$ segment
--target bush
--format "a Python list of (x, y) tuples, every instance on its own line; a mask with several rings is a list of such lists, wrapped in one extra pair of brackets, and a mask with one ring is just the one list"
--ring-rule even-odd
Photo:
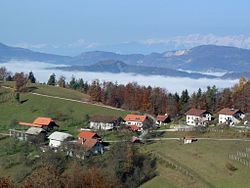
[(226, 165), (225, 165), (228, 170), (232, 171), (236, 171), (238, 169), (236, 167), (231, 164), (232, 163), (227, 162)]

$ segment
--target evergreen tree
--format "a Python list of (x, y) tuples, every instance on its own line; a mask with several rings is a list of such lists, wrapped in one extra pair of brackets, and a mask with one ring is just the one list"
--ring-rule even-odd
[(84, 93), (87, 93), (89, 89), (89, 85), (87, 81), (84, 83), (84, 85), (83, 90), (84, 88)]
[(78, 83), (80, 90), (82, 90), (84, 89), (84, 82), (82, 78), (79, 80), (79, 85)]
[(216, 96), (217, 98), (217, 90), (216, 86), (213, 86), (212, 89), (209, 85), (207, 88), (206, 94), (205, 92), (206, 102), (206, 106), (208, 111), (212, 113), (215, 111), (217, 103)]
[(55, 86), (56, 84), (56, 76), (53, 72), (52, 76), (51, 74), (47, 83), (47, 85), (50, 85)]
[(188, 109), (189, 96), (187, 88), (186, 90), (183, 90), (179, 101), (180, 105), (180, 109), (181, 107), (180, 111), (181, 113), (185, 113)]
[(73, 89), (78, 89), (79, 88), (79, 84), (73, 75), (69, 84), (69, 87)]
[(28, 79), (31, 83), (35, 83), (36, 81), (36, 77), (35, 79), (34, 75), (32, 71), (30, 73), (29, 71)]

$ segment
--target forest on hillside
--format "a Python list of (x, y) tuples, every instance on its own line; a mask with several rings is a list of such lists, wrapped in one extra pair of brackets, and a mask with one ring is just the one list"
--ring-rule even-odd
[[(238, 108), (245, 112), (250, 112), (250, 80), (248, 80), (243, 77), (240, 78), (239, 83), (231, 88), (218, 89), (219, 86), (208, 86), (206, 90), (202, 91), (200, 88), (196, 92), (190, 93), (184, 88), (181, 93), (171, 93), (164, 89), (159, 87), (142, 86), (134, 82), (126, 84), (121, 84), (110, 82), (101, 82), (97, 79), (88, 84), (83, 78), (77, 79), (73, 76), (70, 81), (66, 83), (66, 79), (63, 75), (57, 79), (55, 74), (52, 74), (49, 78), (47, 83), (43, 84), (73, 89), (88, 94), (93, 102), (100, 102), (106, 105), (119, 108), (153, 114), (155, 115), (168, 113), (172, 117), (177, 117), (182, 115), (190, 108), (197, 108), (204, 109), (212, 113), (216, 113), (221, 109), (225, 107), (234, 108)], [(20, 73), (16, 73), (13, 75), (3, 67), (0, 70), (0, 80), (16, 81), (16, 90), (22, 91), (27, 82), (35, 83), (36, 81), (35, 75), (31, 72), (28, 74)]]

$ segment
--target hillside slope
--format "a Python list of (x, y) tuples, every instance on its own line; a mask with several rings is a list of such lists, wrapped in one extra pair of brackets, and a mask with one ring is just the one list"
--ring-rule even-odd
[[(13, 100), (14, 99), (0, 103), (0, 129), (7, 130), (12, 126), (14, 122), (19, 121), (32, 122), (35, 117), (39, 116), (52, 117), (57, 119), (58, 124), (62, 126), (61, 128), (63, 128), (74, 134), (77, 130), (76, 128), (84, 127), (84, 123), (86, 115), (96, 115), (98, 114), (107, 115), (124, 116), (127, 112), (94, 105), (90, 104), (85, 104), (64, 100), (57, 99), (34, 95), (30, 93), (21, 93), (21, 104), (19, 104)], [(60, 88), (56, 87), (42, 86), (37, 86), (38, 89), (34, 91), (41, 93), (47, 93), (56, 96), (60, 93), (62, 93), (58, 96), (68, 98), (70, 94), (72, 99), (78, 100), (76, 99), (88, 100), (88, 96), (73, 90), (67, 91), (67, 89)], [(4, 94), (11, 93), (11, 89), (0, 88), (0, 96)], [(72, 122), (71, 119), (79, 123), (71, 127)], [(62, 92), (63, 89), (66, 93)]]

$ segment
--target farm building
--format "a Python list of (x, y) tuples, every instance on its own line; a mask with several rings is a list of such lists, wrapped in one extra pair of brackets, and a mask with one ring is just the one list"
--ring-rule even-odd
[(27, 139), (28, 140), (32, 142), (41, 142), (45, 141), (47, 133), (43, 128), (35, 127), (30, 127), (25, 133), (27, 136), (26, 135)]
[(132, 129), (135, 129), (135, 125), (138, 129), (137, 131), (143, 130), (142, 129), (142, 128), (145, 122), (146, 123), (148, 121), (148, 117), (145, 115), (141, 115), (129, 114), (123, 119), (125, 120), (125, 124)]
[(62, 146), (63, 141), (64, 142), (71, 141), (74, 139), (72, 135), (67, 133), (61, 132), (55, 131), (57, 132), (53, 132), (48, 138), (49, 138), (49, 146), (52, 148), (57, 148), (61, 146)]
[(208, 112), (205, 110), (193, 108), (192, 108), (185, 113), (186, 117), (186, 121), (187, 125), (196, 126), (204, 126), (208, 124), (208, 122), (212, 120), (212, 114)]
[(104, 151), (104, 147), (103, 144), (96, 139), (89, 139), (87, 140), (82, 144), (85, 151), (88, 152), (93, 153), (91, 154), (96, 154), (101, 153), (102, 155)]
[(82, 145), (85, 151), (90, 152), (94, 154), (101, 153), (103, 153), (104, 148), (102, 143), (101, 142), (101, 137), (94, 132), (88, 131), (81, 131), (79, 134), (78, 139), (78, 143)]
[(97, 115), (90, 117), (89, 123), (89, 127), (92, 129), (99, 130), (99, 129), (104, 130), (111, 130), (120, 126), (124, 121), (121, 117), (110, 116), (106, 116)]
[(198, 140), (194, 137), (192, 136), (185, 136), (183, 139), (183, 143), (185, 144), (189, 144), (196, 141)]
[(78, 140), (81, 144), (82, 143), (86, 141), (87, 140), (92, 139), (101, 140), (101, 138), (97, 133), (90, 131), (82, 131), (79, 133)]
[(40, 117), (36, 118), (33, 122), (34, 123), (31, 123), (19, 122), (19, 125), (31, 127), (35, 127), (42, 128), (47, 131), (49, 131), (55, 129), (57, 126), (58, 128), (58, 126), (52, 118), (44, 117)]
[(161, 126), (161, 125), (165, 125), (171, 122), (170, 118), (168, 114), (164, 114), (166, 115), (157, 115), (156, 120), (156, 125)]
[(223, 124), (234, 125), (239, 123), (244, 119), (245, 115), (241, 110), (232, 108), (224, 108), (218, 112), (219, 116), (219, 124)]

